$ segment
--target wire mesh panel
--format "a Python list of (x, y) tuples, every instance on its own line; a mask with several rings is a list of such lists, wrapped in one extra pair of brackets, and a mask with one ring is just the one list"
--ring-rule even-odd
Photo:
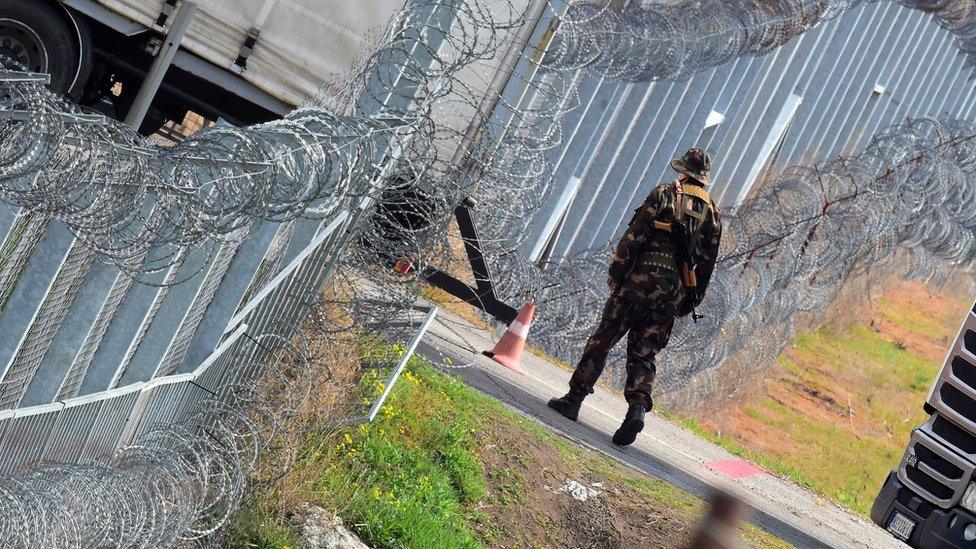
[[(159, 426), (170, 424), (184, 396), (189, 389), (191, 376), (183, 374), (179, 382), (163, 378), (159, 378), (146, 384), (143, 394), (146, 398), (146, 403), (138, 422), (138, 426), (133, 433), (136, 439), (147, 431)], [(156, 383), (164, 379), (166, 383)]]
[(275, 327), (284, 326), (287, 330), (297, 320), (303, 307), (307, 309), (312, 305), (308, 295), (317, 295), (325, 282), (324, 278), (337, 266), (341, 247), (345, 242), (347, 224), (352, 220), (350, 212), (341, 212), (283, 269), (249, 301), (243, 304), (240, 310), (229, 322), (226, 332), (246, 323), (253, 333), (280, 333)]
[[(117, 387), (120, 383), (124, 384), (140, 381), (139, 376), (127, 376), (132, 362), (137, 353), (144, 338), (153, 325), (153, 322), (166, 300), (167, 296), (181, 276), (182, 268), (187, 265), (188, 257), (188, 252), (181, 252), (179, 260), (167, 270), (167, 275), (160, 286), (149, 291), (150, 306), (144, 311), (138, 311), (145, 315), (136, 322), (117, 323), (119, 336), (114, 342), (122, 345), (102, 355), (96, 352), (96, 358), (108, 364), (118, 365), (107, 388)], [(133, 301), (129, 303), (129, 308), (123, 313), (130, 313), (134, 307), (144, 305), (144, 303), (137, 304)], [(125, 348), (120, 359), (117, 352), (121, 348)], [(142, 290), (146, 287), (141, 285), (138, 289)], [(193, 259), (201, 259), (198, 254)], [(133, 326), (137, 328), (133, 334)]]
[(248, 232), (246, 231), (224, 245), (214, 259), (213, 265), (206, 274), (206, 277), (182, 320), (177, 331), (170, 342), (165, 346), (164, 355), (154, 375), (162, 376), (171, 374), (183, 360), (195, 332), (225, 275), (235, 254), (239, 251)]
[(235, 383), (241, 380), (251, 378), (256, 372), (254, 362), (250, 359), (257, 342), (249, 336), (245, 335), (249, 327), (242, 324), (227, 336), (210, 357), (193, 371), (198, 386), (212, 396), (225, 397)]
[(266, 286), (274, 276), (278, 274), (284, 265), (285, 255), (297, 221), (293, 220), (288, 222), (281, 224), (260, 264), (255, 273), (253, 278), (240, 302), (244, 304), (250, 301), (256, 293)]
[(99, 309), (97, 316), (86, 335), (78, 353), (74, 358), (66, 376), (58, 392), (56, 399), (60, 400), (77, 396), (89, 366), (99, 346), (106, 331), (112, 322), (131, 286), (135, 283), (134, 279), (121, 273), (115, 275), (115, 280), (107, 297)]
[(3, 262), (0, 271), (0, 312), (4, 309), (11, 292), (20, 275), (41, 239), (49, 221), (46, 217), (35, 214), (18, 216), (0, 251), (0, 258)]
[(47, 291), (44, 301), (22, 342), (16, 356), (11, 364), (0, 388), (0, 407), (16, 407), (22, 398), (63, 322), (69, 306), (71, 305), (86, 274), (94, 262), (96, 257), (94, 252), (76, 241), (72, 247), (54, 282)]
[[(213, 535), (239, 501), (244, 476), (265, 443), (261, 421), (273, 421), (277, 412), (244, 384), (268, 369), (264, 361), (289, 340), (335, 272), (364, 214), (397, 176), (424, 174), (437, 162), (433, 105), (455, 88), (455, 72), (493, 58), (520, 21), (512, 4), (443, 0), (413, 0), (378, 37), (378, 45), (350, 77), (349, 89), (332, 98), (317, 99), (282, 120), (247, 129), (213, 127), (171, 149), (156, 150), (128, 130), (78, 114), (38, 86), (17, 97), (17, 123), (0, 126), (17, 136), (4, 140), (3, 150), (40, 143), (58, 152), (50, 156), (37, 149), (16, 158), (20, 166), (0, 165), (0, 194), (31, 209), (51, 213), (120, 274), (92, 300), (93, 322), (64, 373), (59, 397), (83, 394), (80, 401), (65, 402), (67, 423), (52, 431), (60, 442), (87, 441), (58, 454), (77, 463), (37, 464), (24, 483), (0, 481), (0, 501), (20, 505), (46, 504), (56, 499), (17, 497), (58, 485), (68, 494), (98, 492), (97, 505), (69, 514), (62, 505), (43, 516), (60, 527), (27, 531), (37, 524), (15, 524), (8, 530), (21, 539), (41, 540), (40, 546), (115, 545), (163, 546)], [(237, 272), (234, 281), (258, 282), (245, 303), (217, 351), (193, 371), (134, 383), (152, 363), (139, 354), (152, 354), (161, 374), (177, 371), (210, 299), (234, 252), (215, 253), (238, 230), (251, 224), (286, 226), (264, 261), (265, 273)], [(27, 423), (53, 416), (44, 408), (26, 407), (17, 411), (25, 417), (1, 419), (8, 445), (42, 433)], [(281, 361), (282, 376), (301, 385), (308, 357), (298, 356), (296, 365)], [(117, 434), (118, 451), (93, 462), (76, 462), (111, 442)], [(188, 283), (173, 276), (185, 267), (209, 269), (211, 274)], [(34, 124), (27, 103), (40, 96), (51, 100), (38, 112), (44, 123)], [(12, 171), (43, 172), (34, 182), (13, 181)], [(147, 351), (171, 335), (164, 352)], [(446, 129), (446, 143), (458, 137), (458, 129)], [(69, 200), (48, 200), (52, 193), (68, 193)], [(17, 459), (20, 464), (39, 457), (27, 454)], [(248, 414), (260, 403), (264, 414)], [(206, 258), (198, 262), (192, 253), (202, 251)], [(301, 399), (283, 400), (286, 408)]]

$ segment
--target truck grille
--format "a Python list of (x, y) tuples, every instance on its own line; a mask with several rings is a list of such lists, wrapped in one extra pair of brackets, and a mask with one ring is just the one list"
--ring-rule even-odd
[(937, 413), (932, 416), (932, 420), (923, 429), (929, 434), (955, 449), (961, 454), (970, 458), (971, 460), (976, 461), (976, 436), (957, 426), (949, 420)]
[(976, 388), (976, 364), (971, 364), (960, 355), (952, 356), (950, 367), (953, 375), (968, 386)]
[(899, 468), (898, 475), (901, 481), (917, 493), (942, 508), (950, 508), (956, 503), (964, 490), (973, 472), (973, 465), (957, 455), (948, 448), (942, 445), (921, 430), (916, 430)]
[(927, 423), (915, 431), (898, 471), (899, 479), (922, 497), (943, 508), (948, 508), (957, 503), (972, 477), (976, 461), (976, 305), (967, 317), (928, 398), (928, 403), (935, 411)]
[(976, 434), (976, 311), (969, 314), (929, 396), (928, 403), (940, 414), (968, 432)]
[(951, 383), (945, 383), (939, 390), (939, 395), (943, 404), (947, 406), (950, 417), (961, 418), (967, 420), (971, 423), (976, 423), (976, 400), (971, 397)]

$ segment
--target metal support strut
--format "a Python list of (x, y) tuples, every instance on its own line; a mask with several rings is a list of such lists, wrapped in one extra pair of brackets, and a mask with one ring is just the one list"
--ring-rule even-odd
[(196, 4), (188, 0), (182, 0), (175, 10), (169, 30), (161, 47), (153, 62), (147, 75), (125, 119), (126, 124), (138, 130), (141, 126), (156, 95), (164, 77), (170, 66), (188, 29), (197, 8)]
[(424, 271), (423, 276), (429, 283), (466, 302), (484, 311), (505, 324), (509, 324), (516, 318), (518, 311), (511, 306), (499, 300), (495, 292), (490, 271), (482, 251), (479, 237), (470, 210), (475, 204), (469, 197), (455, 211), (455, 215), (475, 281), (475, 289), (445, 272), (429, 267)]

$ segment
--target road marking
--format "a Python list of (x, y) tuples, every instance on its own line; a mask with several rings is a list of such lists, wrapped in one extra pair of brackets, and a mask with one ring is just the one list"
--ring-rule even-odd
[(767, 474), (766, 471), (752, 463), (741, 459), (735, 459), (731, 460), (723, 460), (706, 463), (706, 466), (716, 471), (723, 473), (733, 479), (738, 479)]

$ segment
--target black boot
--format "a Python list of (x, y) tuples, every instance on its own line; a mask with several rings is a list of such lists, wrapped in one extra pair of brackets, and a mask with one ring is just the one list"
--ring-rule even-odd
[(548, 403), (549, 407), (555, 410), (568, 419), (573, 421), (577, 421), (581, 405), (587, 394), (578, 390), (571, 388), (569, 392), (563, 397), (551, 399)]
[(643, 403), (634, 403), (629, 406), (628, 411), (622, 424), (614, 434), (612, 438), (613, 443), (620, 446), (627, 446), (631, 444), (636, 440), (637, 434), (643, 430), (646, 407)]

